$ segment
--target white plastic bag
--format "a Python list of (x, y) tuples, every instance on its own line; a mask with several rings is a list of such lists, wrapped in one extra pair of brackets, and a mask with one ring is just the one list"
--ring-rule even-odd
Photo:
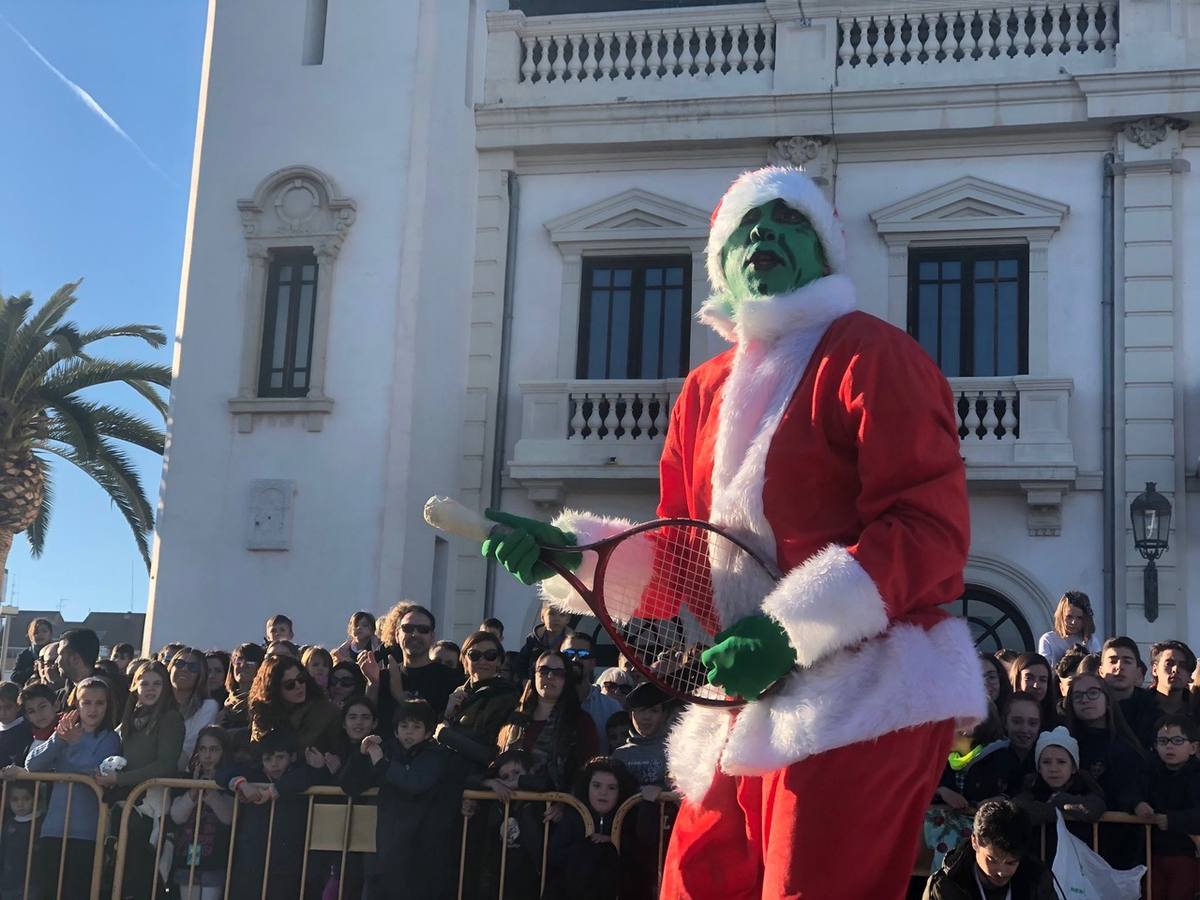
[(1114, 869), (1099, 855), (1067, 829), (1062, 813), (1057, 813), (1057, 847), (1051, 870), (1057, 883), (1056, 887), (1065, 900), (1137, 900), (1141, 895), (1141, 881), (1146, 869), (1143, 864), (1127, 870)]

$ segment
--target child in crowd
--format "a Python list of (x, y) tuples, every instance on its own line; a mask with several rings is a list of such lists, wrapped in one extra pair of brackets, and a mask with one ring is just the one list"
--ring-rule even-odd
[(0, 768), (12, 765), (23, 765), (26, 754), (32, 741), (32, 729), (25, 719), (19, 702), (20, 690), (19, 686), (13, 682), (1, 682), (0, 687)]
[[(611, 754), (624, 765), (639, 787), (653, 787), (664, 790), (667, 784), (667, 768), (665, 744), (668, 718), (667, 704), (670, 697), (650, 682), (644, 682), (631, 691), (627, 698), (627, 706), (631, 722), (631, 731), (621, 743), (612, 745), (618, 748)], [(658, 799), (656, 793), (652, 801)]]
[(583, 768), (578, 779), (575, 794), (584, 803), (592, 817), (595, 829), (591, 836), (586, 836), (580, 818), (569, 810), (563, 813), (551, 836), (548, 877), (545, 898), (551, 900), (616, 900), (622, 887), (620, 858), (612, 842), (612, 831), (616, 810), (637, 790), (632, 778), (620, 762), (610, 757), (595, 757)]
[(1142, 774), (1138, 802), (1131, 808), (1134, 814), (1141, 816), (1166, 815), (1166, 824), (1152, 834), (1152, 900), (1191, 900), (1200, 889), (1200, 863), (1197, 859), (1196, 847), (1189, 835), (1200, 834), (1200, 764), (1195, 757), (1198, 750), (1196, 726), (1190, 718), (1180, 715), (1165, 716), (1157, 723), (1154, 759), (1148, 763)]
[[(174, 881), (185, 900), (220, 900), (224, 887), (234, 804), (233, 797), (218, 790), (204, 790), (201, 804), (201, 792), (194, 788), (176, 792), (169, 809), (174, 847)], [(188, 767), (190, 775), (196, 780), (215, 780), (218, 770), (229, 758), (229, 740), (223, 728), (211, 724), (200, 730)]]
[(980, 652), (980, 659), (983, 682), (988, 699), (999, 709), (1003, 709), (1008, 697), (1012, 692), (1009, 674), (1005, 665), (993, 656)]
[(0, 848), (0, 900), (22, 900), (25, 891), (26, 873), (30, 844), (36, 842), (38, 835), (37, 819), (39, 812), (35, 807), (35, 793), (33, 783), (25, 781), (15, 781), (7, 786), (8, 813), (5, 817)]
[(628, 738), (632, 725), (632, 720), (628, 710), (621, 710), (610, 715), (606, 722), (605, 727), (606, 736), (610, 747), (621, 747)]
[[(33, 896), (37, 898), (84, 897), (89, 896), (99, 810), (95, 793), (86, 787), (71, 788), (66, 784), (55, 784), (52, 789), (48, 808), (36, 846)], [(114, 729), (114, 713), (110, 689), (105, 680), (91, 676), (77, 683), (68, 698), (69, 708), (46, 741), (33, 745), (25, 764), (30, 772), (67, 772), (92, 775), (103, 760), (120, 752), (120, 742)], [(58, 888), (64, 840), (66, 842), (65, 861), (61, 868), (62, 892)], [(68, 789), (71, 793), (69, 822), (66, 814)]]
[(294, 630), (292, 620), (284, 614), (277, 613), (266, 620), (264, 631), (265, 636), (264, 647), (274, 642), (283, 641), (294, 642)]
[(994, 799), (983, 802), (974, 816), (971, 840), (946, 857), (943, 867), (932, 874), (925, 888), (923, 900), (1056, 900), (1058, 895), (1048, 867), (1030, 856), (1032, 828), (1028, 814), (1008, 799)]
[(564, 638), (570, 631), (568, 614), (559, 610), (548, 601), (543, 601), (539, 622), (527, 636), (519, 653), (518, 666), (514, 676), (519, 676), (523, 680), (533, 677), (533, 666), (540, 655), (547, 650), (559, 650)]
[(1065, 592), (1059, 600), (1055, 610), (1052, 629), (1041, 636), (1038, 643), (1038, 653), (1045, 658), (1051, 667), (1055, 667), (1067, 652), (1076, 644), (1084, 644), (1089, 652), (1100, 652), (1101, 646), (1096, 630), (1090, 599), (1086, 593), (1074, 590)]
[(458, 808), (458, 787), (448, 776), (450, 769), (449, 751), (431, 740), (437, 717), (427, 700), (413, 700), (397, 703), (393, 718), (395, 741), (386, 748), (378, 735), (369, 735), (361, 741), (361, 752), (371, 760), (373, 782), (378, 786), (375, 870), (367, 881), (370, 900), (431, 900), (443, 898), (455, 868), (452, 842), (448, 840)]
[[(57, 691), (48, 684), (37, 683), (24, 687), (19, 694), (18, 702), (25, 720), (29, 723), (31, 731), (31, 746), (49, 739), (54, 732), (60, 717), (56, 707), (57, 701)], [(118, 714), (114, 709), (114, 717)]]
[[(267, 733), (251, 745), (258, 764), (239, 771), (236, 767), (222, 766), (217, 781), (233, 793), (242, 804), (235, 839), (234, 872), (231, 882), (232, 900), (295, 900), (299, 896), (308, 804), (299, 795), (312, 784), (308, 766), (296, 765), (297, 755), (294, 737), (288, 731), (274, 730)], [(263, 886), (264, 870), (267, 880), (266, 894)], [(268, 832), (271, 836), (268, 849)]]
[(1103, 793), (1096, 781), (1086, 771), (1080, 771), (1079, 744), (1062, 725), (1040, 735), (1035, 750), (1037, 772), (1027, 780), (1025, 789), (1014, 799), (1029, 815), (1035, 825), (1045, 826), (1045, 859), (1052, 861), (1056, 847), (1056, 811), (1061, 811), (1071, 833), (1091, 846), (1092, 825), (1106, 810)]
[(533, 767), (533, 757), (526, 751), (514, 748), (501, 753), (489, 766), (482, 778), (468, 778), (467, 787), (492, 791), (502, 798), (500, 802), (463, 800), (462, 814), (483, 827), (473, 827), (471, 832), (479, 837), (479, 861), (468, 874), (468, 888), (463, 895), (486, 900), (499, 896), (499, 880), (502, 839), (505, 843), (504, 859), (505, 865), (504, 897), (535, 897), (539, 893), (545, 812), (541, 803), (517, 800), (509, 802), (507, 819), (505, 819), (503, 798), (522, 787), (521, 780), (528, 777)]
[(1011, 685), (1014, 691), (1021, 691), (1032, 695), (1040, 703), (1042, 729), (1049, 729), (1058, 724), (1059, 712), (1059, 693), (1056, 675), (1050, 664), (1043, 656), (1033, 653), (1021, 653), (1009, 666)]
[(999, 715), (994, 705), (989, 702), (987, 718), (972, 727), (956, 729), (953, 743), (934, 801), (946, 804), (956, 810), (963, 810), (983, 800), (1002, 793), (1007, 785), (1007, 773), (996, 767), (981, 765), (991, 755), (1005, 748), (1002, 738), (1002, 729)]

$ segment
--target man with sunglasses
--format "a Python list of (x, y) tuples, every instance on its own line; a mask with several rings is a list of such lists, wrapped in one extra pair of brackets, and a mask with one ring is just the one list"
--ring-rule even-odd
[(577, 690), (581, 706), (592, 719), (596, 727), (598, 742), (598, 752), (603, 755), (610, 751), (606, 735), (606, 723), (611, 716), (622, 709), (621, 703), (606, 695), (594, 682), (596, 663), (593, 640), (589, 634), (576, 632), (565, 635), (560, 648), (564, 656), (572, 665), (576, 673)]
[[(386, 653), (373, 671), (379, 683), (379, 715), (381, 721), (391, 721), (392, 710), (397, 702), (406, 699), (424, 699), (429, 703), (438, 719), (442, 718), (450, 695), (461, 683), (461, 673), (434, 662), (428, 653), (435, 640), (436, 618), (427, 608), (414, 604), (404, 604), (393, 640), (399, 642), (386, 648)], [(363, 673), (372, 681), (372, 667), (366, 666)]]

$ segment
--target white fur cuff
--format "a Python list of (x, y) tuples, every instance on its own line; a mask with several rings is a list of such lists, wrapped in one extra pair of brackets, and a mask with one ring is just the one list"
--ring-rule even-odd
[[(551, 522), (555, 527), (575, 535), (579, 546), (586, 545), (606, 539), (632, 528), (634, 523), (624, 518), (597, 516), (586, 512), (565, 509)], [(562, 611), (591, 616), (592, 611), (571, 585), (560, 575), (540, 582), (539, 590), (543, 598)], [(606, 576), (606, 584), (620, 577), (648, 580), (650, 573), (650, 561), (648, 554), (643, 566), (640, 560), (628, 560), (633, 566), (618, 566), (628, 558), (626, 547), (632, 550), (634, 541), (624, 543), (610, 560)], [(584, 553), (579, 568), (573, 573), (585, 586), (592, 587), (597, 556), (592, 553)], [(618, 570), (630, 567), (643, 570), (624, 573)]]
[(834, 651), (879, 634), (888, 627), (889, 617), (883, 600), (871, 578), (844, 546), (830, 545), (787, 574), (763, 602), (763, 611), (778, 621), (785, 629), (801, 667), (809, 667)]

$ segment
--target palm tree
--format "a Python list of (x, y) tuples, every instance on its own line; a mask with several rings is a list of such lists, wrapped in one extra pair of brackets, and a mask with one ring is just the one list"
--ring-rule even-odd
[(163, 454), (165, 437), (162, 429), (123, 409), (85, 399), (81, 393), (90, 387), (123, 382), (151, 403), (165, 420), (167, 405), (158, 388), (169, 388), (171, 375), (168, 366), (93, 357), (90, 345), (109, 337), (137, 337), (156, 348), (165, 345), (164, 332), (156, 326), (134, 324), (85, 330), (63, 319), (76, 300), (77, 282), (64, 285), (34, 313), (31, 296), (0, 298), (0, 572), (4, 566), (15, 535), (25, 530), (34, 556), (42, 553), (52, 508), (50, 457), (56, 456), (79, 467), (103, 488), (129, 524), (146, 566), (150, 565), (149, 538), (154, 526), (154, 514), (137, 473), (121, 444), (130, 444)]

